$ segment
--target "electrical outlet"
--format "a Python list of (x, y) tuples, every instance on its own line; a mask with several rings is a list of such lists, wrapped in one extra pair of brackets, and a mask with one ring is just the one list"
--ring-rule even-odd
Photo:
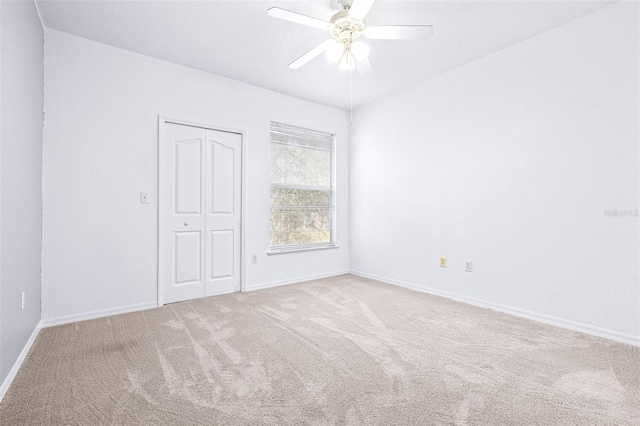
[(472, 261), (465, 261), (465, 271), (468, 272), (472, 272)]
[(21, 310), (24, 310), (25, 308), (26, 297), (26, 293), (24, 290), (21, 295)]
[(252, 263), (254, 264), (258, 263), (258, 259), (257, 254), (252, 254)]
[(445, 268), (446, 268), (446, 258), (444, 257), (440, 257), (439, 259), (439, 263), (440, 267)]

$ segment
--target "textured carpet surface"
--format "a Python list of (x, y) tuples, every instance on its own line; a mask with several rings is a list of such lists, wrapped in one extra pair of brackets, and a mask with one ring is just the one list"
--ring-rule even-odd
[(640, 425), (640, 348), (633, 347), (349, 275), (253, 292), (232, 294), (169, 305), (161, 308), (43, 329), (0, 406), (0, 424), (108, 425), (325, 425), (330, 424), (433, 425)]

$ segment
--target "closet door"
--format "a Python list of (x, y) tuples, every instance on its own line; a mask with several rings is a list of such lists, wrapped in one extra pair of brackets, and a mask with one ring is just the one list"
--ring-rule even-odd
[(165, 123), (164, 152), (164, 220), (162, 242), (164, 250), (163, 258), (164, 302), (168, 303), (240, 291), (241, 281), (241, 216), (242, 135), (233, 133), (170, 123)]
[(206, 233), (207, 256), (205, 260), (205, 295), (209, 296), (240, 291), (241, 225), (241, 178), (242, 138), (241, 134), (212, 130), (207, 130), (206, 135)]
[(205, 187), (204, 183), (205, 173), (206, 129), (167, 123), (165, 127), (164, 208), (164, 277), (165, 303), (169, 303), (196, 298), (203, 297), (205, 272), (204, 258), (205, 250)]

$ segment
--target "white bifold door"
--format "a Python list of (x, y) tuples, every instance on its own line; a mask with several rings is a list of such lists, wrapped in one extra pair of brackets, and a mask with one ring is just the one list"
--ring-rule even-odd
[(164, 302), (168, 303), (240, 291), (241, 281), (241, 162), (242, 134), (169, 123), (165, 123), (164, 142), (164, 230), (163, 241)]

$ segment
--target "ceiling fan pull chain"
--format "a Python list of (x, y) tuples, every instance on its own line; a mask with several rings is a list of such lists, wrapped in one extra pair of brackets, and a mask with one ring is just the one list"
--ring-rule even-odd
[(353, 67), (350, 67), (350, 124), (352, 124), (353, 114)]

